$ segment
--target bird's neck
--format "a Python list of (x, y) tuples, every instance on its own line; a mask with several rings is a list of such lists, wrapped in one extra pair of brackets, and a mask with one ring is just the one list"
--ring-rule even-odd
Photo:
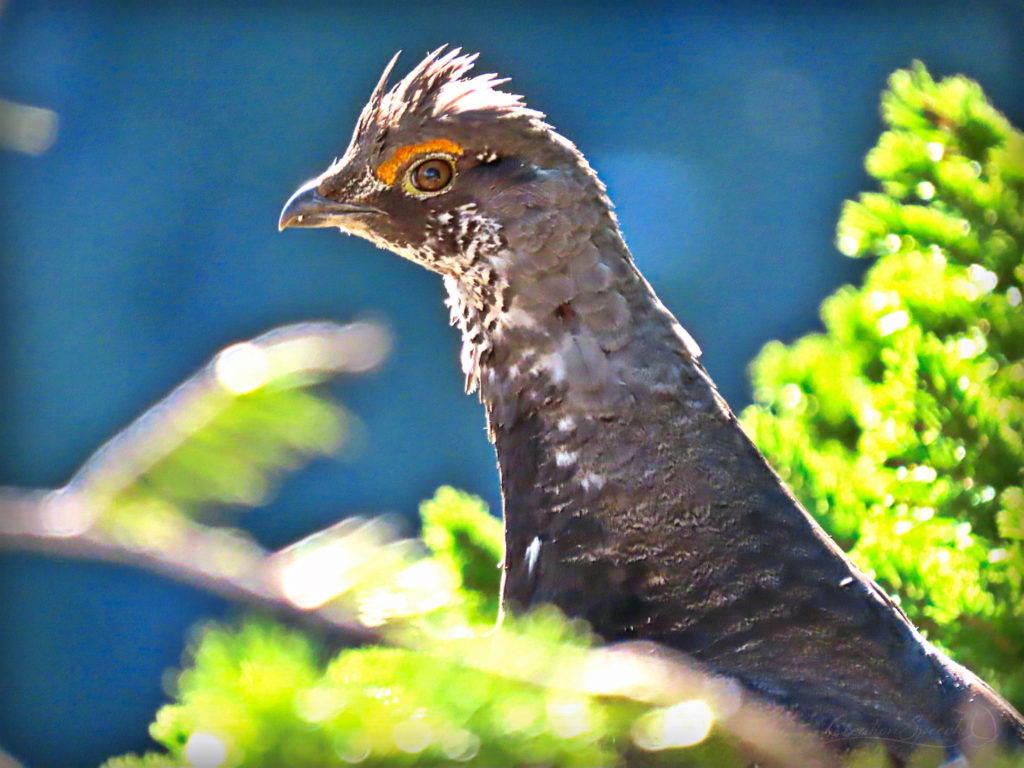
[(553, 178), (536, 196), (558, 197), (567, 185), (571, 191), (556, 216), (527, 196), (516, 199), (520, 208), (490, 249), (476, 248), (456, 273), (445, 276), (452, 321), (462, 332), (461, 360), (467, 392), (478, 391), (487, 408), (491, 439), (528, 417), (565, 424), (587, 418), (598, 419), (617, 412), (644, 393), (679, 392), (681, 368), (699, 372), (697, 387), (706, 391), (710, 386), (695, 360), (701, 352), (636, 269), (599, 183), (585, 173), (582, 179)]

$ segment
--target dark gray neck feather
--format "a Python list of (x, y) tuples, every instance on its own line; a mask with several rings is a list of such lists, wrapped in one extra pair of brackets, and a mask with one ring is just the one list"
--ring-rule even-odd
[(536, 411), (556, 421), (563, 412), (597, 417), (620, 407), (640, 389), (678, 389), (678, 367), (694, 368), (699, 350), (635, 269), (601, 185), (585, 163), (568, 171), (535, 171), (528, 185), (500, 199), (492, 219), (468, 210), (458, 228), (487, 234), (485, 238), (463, 240), (457, 273), (445, 277), (453, 323), (463, 332), (462, 362), (468, 392), (479, 387), (481, 398), (487, 405), (492, 435), (498, 428), (511, 426), (519, 416)]

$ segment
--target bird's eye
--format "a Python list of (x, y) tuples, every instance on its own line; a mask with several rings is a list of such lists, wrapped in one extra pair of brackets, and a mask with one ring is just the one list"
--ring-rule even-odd
[(406, 177), (406, 187), (410, 192), (419, 196), (437, 194), (447, 189), (455, 178), (455, 169), (453, 161), (446, 156), (434, 156), (422, 160), (411, 167)]

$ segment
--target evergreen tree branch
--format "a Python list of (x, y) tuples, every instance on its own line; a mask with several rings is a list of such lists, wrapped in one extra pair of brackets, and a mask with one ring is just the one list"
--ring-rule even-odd
[(176, 521), (173, 536), (156, 542), (123, 541), (98, 526), (70, 535), (62, 532), (61, 522), (74, 519), (102, 517), (102, 510), (89, 509), (87, 500), (66, 490), (44, 492), (2, 488), (0, 492), (0, 549), (31, 551), (49, 555), (105, 562), (136, 567), (186, 584), (234, 602), (276, 615), (288, 623), (319, 632), (343, 643), (379, 642), (381, 633), (360, 623), (352, 613), (328, 606), (313, 610), (303, 610), (285, 595), (278, 579), (273, 554), (263, 549), (244, 533), (224, 528), (210, 528), (182, 518)]
[[(420, 665), (439, 664), (478, 673), (513, 684), (579, 696), (619, 700), (639, 705), (638, 715), (648, 709), (647, 726), (658, 739), (663, 717), (672, 717), (672, 707), (682, 702), (698, 702), (712, 714), (719, 736), (742, 752), (773, 764), (828, 768), (839, 761), (791, 717), (741, 691), (735, 682), (713, 676), (686, 658), (649, 643), (630, 643), (595, 649), (547, 646), (516, 623), (492, 638), (439, 633), (427, 625), (412, 626), (393, 623), (385, 627), (366, 626), (365, 619), (346, 602), (332, 599), (313, 609), (305, 606), (302, 591), (288, 590), (286, 572), (290, 566), (346, 544), (362, 552), (365, 562), (388, 561), (387, 549), (398, 542), (367, 541), (364, 530), (371, 525), (346, 522), (273, 554), (261, 548), (241, 532), (207, 527), (183, 518), (176, 520), (175, 533), (146, 543), (122, 541), (99, 525), (68, 536), (61, 532), (63, 521), (84, 519), (103, 520), (103, 510), (81, 509), (86, 500), (67, 488), (48, 492), (0, 489), (0, 546), (116, 563), (145, 569), (273, 615), (329, 641), (347, 645), (377, 643), (416, 652)], [(379, 573), (368, 572), (351, 577), (362, 589), (380, 587)], [(648, 765), (648, 759), (640, 752), (631, 759), (630, 765)]]
[(330, 452), (342, 442), (349, 416), (309, 390), (335, 374), (367, 371), (384, 359), (390, 343), (380, 326), (359, 322), (343, 327), (328, 323), (304, 323), (278, 329), (221, 351), (210, 363), (95, 452), (65, 486), (56, 490), (0, 488), (0, 548), (36, 551), (59, 556), (98, 560), (140, 567), (239, 602), (273, 612), (308, 627), (315, 626), (345, 640), (364, 642), (378, 639), (379, 634), (358, 621), (352, 613), (328, 606), (298, 610), (277, 582), (276, 559), (241, 531), (205, 525), (193, 519), (207, 507), (224, 504), (257, 504), (265, 498), (276, 474), (315, 454)]
[(771, 342), (751, 365), (756, 401), (741, 417), (756, 443), (828, 531), (845, 543), (855, 561), (901, 602), (911, 619), (957, 659), (989, 681), (1019, 708), (1024, 706), (1024, 523), (1024, 494), (1021, 471), (1024, 452), (1024, 135), (990, 104), (977, 84), (960, 75), (935, 82), (921, 64), (893, 74), (881, 105), (887, 128), (867, 157), (866, 168), (883, 188), (846, 203), (837, 228), (837, 247), (846, 255), (876, 258), (860, 287), (844, 286), (821, 305), (825, 333), (807, 335), (788, 345)]

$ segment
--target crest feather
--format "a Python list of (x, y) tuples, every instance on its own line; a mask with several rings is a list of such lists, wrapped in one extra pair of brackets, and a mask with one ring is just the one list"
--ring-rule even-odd
[(368, 102), (361, 113), (355, 132), (356, 136), (364, 135), (370, 127), (376, 114), (379, 112), (381, 104), (386, 93), (388, 79), (401, 53), (399, 49), (392, 57), (386, 66), (374, 89)]
[(542, 120), (543, 114), (526, 106), (520, 96), (497, 89), (508, 80), (493, 73), (465, 77), (475, 64), (478, 54), (463, 54), (460, 47), (446, 50), (447, 46), (441, 46), (431, 52), (407, 75), (386, 92), (387, 78), (397, 59), (398, 53), (389, 63), (362, 114), (359, 123), (360, 133), (365, 133), (372, 125), (383, 126), (394, 123), (407, 115), (431, 118), (477, 111), (487, 111), (501, 117), (522, 117)]

